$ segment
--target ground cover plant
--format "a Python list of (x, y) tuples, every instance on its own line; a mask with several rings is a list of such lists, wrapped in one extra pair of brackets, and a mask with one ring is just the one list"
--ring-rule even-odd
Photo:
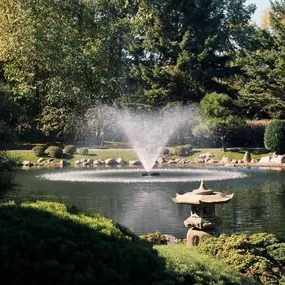
[(254, 278), (258, 284), (271, 285), (278, 285), (285, 284), (285, 243), (280, 241), (273, 234), (260, 233), (249, 236), (244, 234), (227, 236), (222, 234), (219, 238), (210, 238), (206, 240), (199, 246), (199, 250), (204, 253), (211, 255), (225, 262), (242, 273)]
[(167, 270), (174, 272), (178, 276), (179, 282), (178, 284), (195, 284), (200, 285), (217, 284), (221, 285), (230, 284), (241, 284), (243, 285), (256, 284), (252, 279), (237, 273), (238, 272), (221, 261), (216, 260), (206, 255), (202, 254), (193, 248), (190, 248), (185, 245), (165, 246), (167, 245), (157, 245), (153, 247), (159, 252), (159, 255), (165, 258)]

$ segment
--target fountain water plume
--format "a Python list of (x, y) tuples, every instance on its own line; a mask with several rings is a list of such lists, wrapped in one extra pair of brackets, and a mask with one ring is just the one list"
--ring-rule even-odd
[(150, 172), (163, 148), (167, 143), (173, 134), (177, 131), (187, 122), (187, 126), (191, 127), (190, 125), (194, 123), (196, 109), (194, 105), (189, 107), (179, 107), (167, 109), (158, 113), (150, 112), (147, 113), (143, 112), (120, 111), (120, 115), (117, 118), (116, 123), (126, 135), (129, 141), (135, 150), (143, 166), (147, 172)]

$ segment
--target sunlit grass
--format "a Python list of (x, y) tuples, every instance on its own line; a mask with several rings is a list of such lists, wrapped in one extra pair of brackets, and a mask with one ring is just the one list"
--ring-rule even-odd
[[(268, 156), (272, 155), (272, 152), (269, 152), (265, 149), (255, 148), (257, 149), (234, 148), (236, 149), (228, 149), (225, 153), (220, 149), (194, 149), (192, 155), (182, 157), (185, 159), (193, 160), (201, 154), (204, 153), (209, 152), (215, 155), (213, 159), (220, 160), (224, 156), (234, 159), (238, 160), (243, 158), (245, 152), (248, 151), (251, 153), (251, 157), (255, 159), (259, 159), (263, 156)], [(65, 160), (72, 163), (83, 158), (87, 158), (98, 159), (104, 160), (108, 158), (121, 158), (127, 161), (135, 159), (138, 159), (136, 152), (132, 149), (103, 149), (89, 150), (89, 155), (80, 155), (76, 154), (71, 157), (64, 157)], [(20, 157), (21, 161), (27, 160), (35, 163), (38, 159), (32, 150), (10, 150), (9, 153), (14, 156)], [(169, 151), (173, 154), (172, 159), (178, 158), (180, 156), (175, 155), (175, 148), (171, 147)], [(61, 160), (59, 159), (55, 159), (56, 162)]]

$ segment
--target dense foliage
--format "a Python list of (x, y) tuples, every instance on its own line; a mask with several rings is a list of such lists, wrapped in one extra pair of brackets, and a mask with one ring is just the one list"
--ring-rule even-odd
[(206, 240), (200, 245), (199, 250), (203, 252), (211, 255), (225, 262), (238, 270), (242, 273), (254, 278), (258, 283), (263, 284), (280, 285), (285, 283), (285, 274), (284, 270), (285, 262), (285, 243), (278, 240), (273, 234), (255, 234), (248, 236), (244, 234), (227, 236), (222, 234), (219, 238), (211, 238)]
[[(34, 0), (8, 0), (0, 2), (0, 97), (2, 103), (0, 107), (0, 140), (11, 142), (11, 137), (27, 140), (39, 132), (56, 140), (71, 144), (86, 142), (88, 136), (92, 135), (91, 140), (103, 145), (108, 127), (101, 122), (109, 122), (110, 117), (102, 107), (104, 104), (117, 105), (122, 108), (151, 109), (160, 109), (173, 104), (188, 104), (194, 102), (200, 104), (202, 111), (210, 117), (211, 125), (209, 129), (223, 145), (232, 128), (244, 122), (237, 115), (252, 119), (273, 118), (285, 118), (284, 93), (284, 30), (285, 5), (284, 1), (272, 1), (266, 27), (262, 28), (251, 23), (250, 19), (255, 9), (254, 5), (248, 4), (246, 0), (220, 0), (198, 1), (167, 0), (137, 1), (117, 0), (105, 1), (71, 0), (67, 1), (45, 0), (38, 2)], [(214, 109), (223, 111), (212, 114)], [(84, 128), (91, 128), (91, 133)]]
[(275, 119), (270, 122), (265, 131), (264, 138), (264, 144), (266, 148), (267, 149), (276, 152), (276, 154), (284, 154), (285, 152), (285, 121), (283, 120)]

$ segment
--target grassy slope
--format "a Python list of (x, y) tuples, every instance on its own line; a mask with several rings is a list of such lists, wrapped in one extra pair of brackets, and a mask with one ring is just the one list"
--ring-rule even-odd
[[(214, 159), (220, 160), (224, 155), (232, 159), (242, 159), (245, 152), (250, 151), (252, 155), (252, 158), (260, 159), (263, 156), (272, 155), (267, 150), (263, 149), (240, 149), (236, 148), (234, 149), (230, 149), (225, 152), (219, 149), (203, 149), (195, 150), (191, 156), (183, 157), (183, 158), (192, 160), (198, 156), (202, 153), (209, 152), (215, 155)], [(137, 159), (137, 156), (134, 150), (130, 149), (99, 149), (95, 150), (89, 151), (89, 155), (84, 156), (82, 155), (75, 155), (70, 159), (65, 159), (71, 163), (82, 158), (102, 159), (113, 158), (118, 158), (120, 157), (127, 161), (133, 159)], [(38, 158), (37, 158), (32, 150), (10, 150), (9, 153), (14, 156), (20, 157), (22, 161), (27, 160), (32, 162), (36, 162)], [(169, 148), (172, 153), (175, 153), (174, 148)], [(174, 160), (178, 156), (173, 155)]]
[(186, 285), (195, 284), (206, 285), (210, 284), (227, 285), (245, 285), (252, 284), (250, 279), (243, 277), (238, 273), (219, 261), (215, 261), (184, 246), (155, 247), (159, 252), (160, 256), (153, 250), (151, 245), (140, 240), (133, 233), (110, 220), (95, 214), (80, 213), (75, 209), (68, 209), (62, 204), (51, 202), (25, 202), (20, 204), (10, 203), (0, 204), (0, 260), (3, 261), (0, 268), (1, 284), (6, 285), (32, 285), (37, 284), (48, 285), (52, 284), (85, 285), (93, 284), (108, 285)]

